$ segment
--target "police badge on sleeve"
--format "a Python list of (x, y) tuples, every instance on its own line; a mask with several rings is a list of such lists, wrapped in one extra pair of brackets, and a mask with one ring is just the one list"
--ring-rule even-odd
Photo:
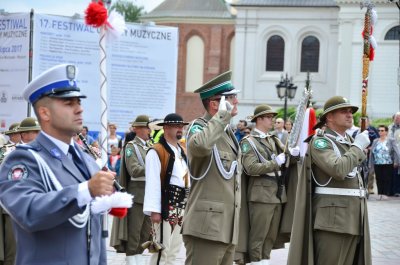
[(8, 179), (11, 180), (15, 181), (25, 179), (28, 177), (28, 171), (25, 165), (21, 164), (17, 164), (12, 167), (11, 168), (8, 174)]

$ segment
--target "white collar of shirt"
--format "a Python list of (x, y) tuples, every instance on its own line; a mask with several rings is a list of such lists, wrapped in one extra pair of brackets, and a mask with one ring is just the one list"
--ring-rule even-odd
[(259, 133), (259, 137), (262, 138), (266, 138), (267, 136), (267, 134), (256, 128), (254, 128), (254, 131), (258, 133)]
[(336, 137), (336, 141), (338, 141), (340, 143), (344, 143), (349, 144), (350, 142), (346, 134), (343, 136), (337, 132), (333, 130), (332, 131), (337, 135)]
[(69, 147), (70, 145), (74, 146), (74, 142), (72, 138), (70, 144), (67, 144), (47, 134), (43, 131), (41, 133), (54, 143), (67, 157), (68, 155)]
[(145, 141), (141, 138), (138, 136), (137, 137), (143, 145), (146, 145), (146, 141)]

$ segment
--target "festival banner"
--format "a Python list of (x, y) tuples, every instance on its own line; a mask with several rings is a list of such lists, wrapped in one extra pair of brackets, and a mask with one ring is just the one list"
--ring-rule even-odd
[(0, 131), (5, 131), (12, 123), (22, 121), (27, 115), (27, 104), (22, 96), (23, 88), (27, 85), (29, 77), (29, 48), (30, 26), (30, 13), (19, 13), (15, 14), (0, 15)]
[[(138, 115), (145, 114), (155, 118), (162, 118), (168, 113), (175, 111), (178, 42), (178, 33), (177, 28), (152, 26), (146, 26), (135, 24), (128, 24), (125, 33), (117, 40), (107, 44), (107, 72), (108, 94), (108, 121), (118, 124), (118, 131), (122, 132), (128, 129), (132, 120)], [(88, 98), (82, 100), (84, 121), (91, 131), (100, 131), (100, 77), (98, 67), (100, 59), (98, 42), (99, 36), (99, 30), (85, 24), (83, 20), (69, 17), (35, 14), (34, 21), (33, 50), (33, 77), (38, 75), (50, 67), (62, 63), (69, 63), (77, 65), (79, 70), (77, 78), (78, 86)]]

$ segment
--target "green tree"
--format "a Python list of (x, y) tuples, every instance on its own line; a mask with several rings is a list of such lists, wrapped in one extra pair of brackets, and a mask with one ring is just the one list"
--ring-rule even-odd
[(113, 4), (110, 9), (110, 12), (114, 10), (119, 13), (123, 16), (126, 22), (137, 22), (142, 14), (143, 14), (144, 7), (143, 6), (139, 7), (135, 5), (131, 2), (129, 1), (119, 0)]

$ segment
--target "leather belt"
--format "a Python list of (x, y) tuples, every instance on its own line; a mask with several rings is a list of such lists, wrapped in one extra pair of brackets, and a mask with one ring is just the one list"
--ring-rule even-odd
[(363, 188), (359, 189), (355, 189), (337, 188), (317, 187), (315, 189), (315, 193), (318, 194), (333, 195), (352, 196), (356, 197), (365, 198), (366, 196), (366, 190)]

